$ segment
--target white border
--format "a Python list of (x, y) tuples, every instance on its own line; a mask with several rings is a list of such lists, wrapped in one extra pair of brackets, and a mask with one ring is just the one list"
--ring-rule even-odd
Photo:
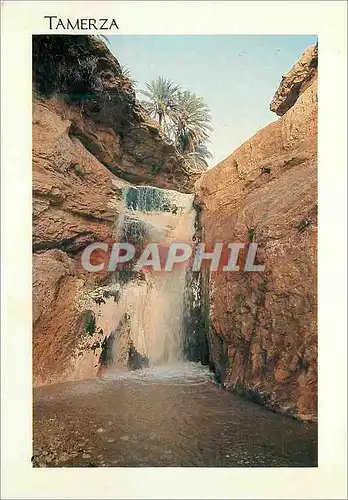
[[(230, 498), (345, 498), (346, 442), (346, 330), (345, 326), (346, 288), (343, 278), (346, 274), (346, 138), (347, 134), (346, 107), (346, 3), (334, 1), (238, 2), (145, 2), (116, 2), (6, 2), (2, 6), (2, 187), (2, 384), (2, 498)], [(318, 34), (320, 59), (319, 160), (319, 346), (320, 350), (319, 431), (319, 467), (311, 469), (226, 469), (202, 468), (178, 469), (167, 468), (145, 469), (32, 469), (30, 464), (31, 448), (31, 149), (31, 33), (50, 33), (45, 15), (77, 17), (115, 18), (121, 29), (114, 34), (206, 33), (243, 34)]]

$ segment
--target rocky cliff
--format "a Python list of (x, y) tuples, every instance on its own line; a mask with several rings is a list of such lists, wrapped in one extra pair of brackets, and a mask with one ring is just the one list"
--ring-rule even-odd
[(283, 79), (272, 101), (271, 108), (282, 117), (261, 130), (216, 167), (203, 174), (196, 184), (197, 200), (201, 206), (202, 238), (211, 249), (216, 242), (234, 243), (238, 242), (258, 242), (257, 262), (265, 264), (265, 272), (211, 272), (202, 276), (209, 339), (212, 359), (216, 369), (225, 386), (279, 411), (310, 420), (316, 419), (317, 371), (317, 303), (316, 260), (317, 226), (317, 47), (310, 47), (294, 67)]
[(111, 239), (121, 209), (122, 189), (130, 183), (154, 185), (184, 192), (192, 192), (194, 179), (185, 170), (171, 145), (167, 143), (156, 125), (147, 118), (137, 101), (130, 80), (124, 76), (120, 65), (101, 40), (91, 36), (59, 36), (33, 36), (33, 330), (33, 377), (36, 384), (93, 376), (99, 370), (103, 347), (114, 326), (113, 307), (118, 292), (106, 276), (84, 272), (77, 264), (79, 253), (88, 243)]
[(275, 112), (277, 115), (282, 116), (294, 105), (298, 98), (313, 82), (317, 78), (318, 58), (318, 44), (309, 47), (303, 54), (299, 61), (292, 67), (290, 71), (283, 76), (280, 84), (270, 104), (270, 110)]

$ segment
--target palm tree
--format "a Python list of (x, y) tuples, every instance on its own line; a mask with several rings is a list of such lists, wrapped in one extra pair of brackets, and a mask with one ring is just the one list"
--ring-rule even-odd
[(207, 159), (213, 158), (211, 154), (208, 150), (206, 144), (212, 131), (210, 110), (201, 97), (187, 90), (182, 90), (170, 80), (162, 77), (158, 77), (149, 84), (146, 84), (147, 90), (139, 91), (149, 99), (141, 103), (151, 117), (158, 120), (160, 127), (169, 140), (172, 142), (188, 171), (199, 171), (208, 168)]
[(204, 102), (202, 98), (187, 90), (177, 92), (174, 106), (170, 109), (170, 116), (174, 126), (172, 130), (175, 143), (182, 153), (194, 153), (199, 145), (202, 152), (202, 146), (209, 138), (210, 133), (212, 129), (210, 125), (211, 121), (211, 116), (209, 108)]
[(200, 143), (195, 146), (195, 150), (192, 152), (186, 152), (184, 153), (178, 150), (177, 151), (180, 156), (181, 156), (183, 161), (186, 168), (189, 172), (195, 172), (208, 169), (208, 164), (207, 160), (213, 158), (212, 154), (210, 152), (207, 147), (204, 143)]
[(142, 101), (142, 104), (151, 117), (157, 119), (162, 130), (163, 130), (167, 117), (176, 100), (176, 95), (179, 90), (179, 86), (175, 85), (170, 79), (166, 79), (160, 76), (156, 80), (152, 80), (150, 84), (146, 83), (147, 90), (140, 91), (140, 93), (147, 97), (149, 101)]

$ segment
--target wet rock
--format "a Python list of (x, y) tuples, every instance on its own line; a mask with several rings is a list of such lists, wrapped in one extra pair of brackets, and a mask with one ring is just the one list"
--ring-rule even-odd
[(149, 365), (149, 360), (147, 356), (144, 356), (138, 353), (134, 345), (132, 340), (130, 340), (129, 345), (128, 361), (128, 365), (131, 370), (136, 370), (148, 367)]

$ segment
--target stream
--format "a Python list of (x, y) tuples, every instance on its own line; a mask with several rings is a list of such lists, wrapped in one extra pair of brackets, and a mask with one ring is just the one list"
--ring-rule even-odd
[(274, 413), (263, 407), (224, 390), (216, 384), (208, 369), (199, 364), (186, 362), (172, 365), (161, 365), (132, 372), (108, 371), (102, 378), (75, 382), (68, 382), (34, 389), (34, 438), (33, 465), (39, 467), (274, 467), (312, 467), (317, 465), (316, 450), (317, 426)]

